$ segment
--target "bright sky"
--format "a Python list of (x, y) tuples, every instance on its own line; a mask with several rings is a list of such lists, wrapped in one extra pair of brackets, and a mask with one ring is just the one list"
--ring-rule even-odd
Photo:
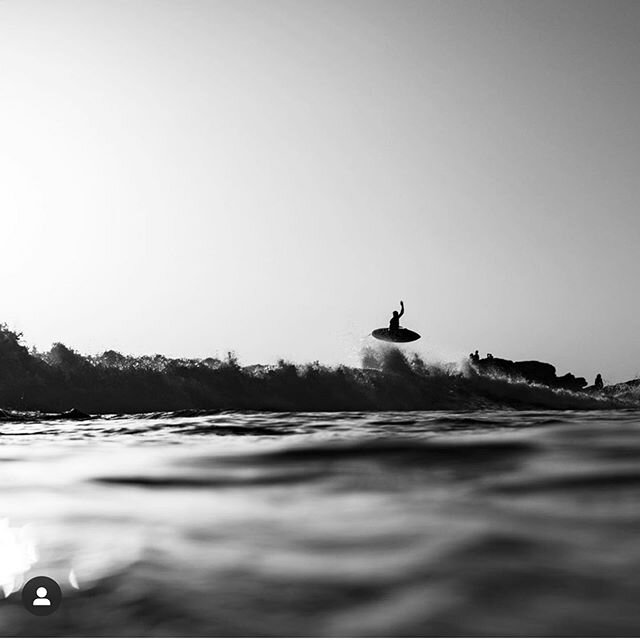
[(609, 381), (640, 375), (639, 216), (640, 118), (640, 3), (635, 0), (422, 0), (5, 0), (0, 3), (0, 206), (2, 225), (0, 320), (24, 332), (27, 343), (47, 349), (54, 340), (90, 354), (112, 348), (125, 352), (207, 357), (234, 349), (244, 364), (278, 359), (354, 364), (365, 335), (386, 323), (401, 297), (408, 308), (402, 323), (425, 336), (415, 348), (423, 354), (452, 360), (475, 349), (514, 359), (542, 359), (590, 379), (600, 370)]

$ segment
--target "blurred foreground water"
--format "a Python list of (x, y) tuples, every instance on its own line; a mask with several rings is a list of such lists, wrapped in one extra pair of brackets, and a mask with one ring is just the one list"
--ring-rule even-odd
[[(221, 413), (207, 416), (171, 414), (106, 418), (82, 422), (2, 423), (0, 429), (0, 634), (13, 636), (396, 635), (639, 635), (640, 627), (640, 411), (573, 412), (482, 412), (328, 413)], [(51, 617), (34, 617), (20, 606), (20, 589), (24, 580), (46, 574), (60, 582), (65, 600)]]

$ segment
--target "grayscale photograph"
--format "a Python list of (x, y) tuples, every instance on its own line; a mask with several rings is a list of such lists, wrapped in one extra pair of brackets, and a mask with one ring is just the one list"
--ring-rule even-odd
[(0, 0), (0, 637), (640, 637), (640, 228), (640, 0)]

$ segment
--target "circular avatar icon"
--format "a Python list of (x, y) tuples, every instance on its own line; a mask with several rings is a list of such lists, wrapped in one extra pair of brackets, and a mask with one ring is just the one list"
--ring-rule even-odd
[(62, 600), (62, 593), (58, 584), (51, 578), (44, 576), (39, 576), (31, 579), (26, 582), (22, 589), (22, 601), (24, 606), (30, 613), (40, 616), (46, 616), (55, 612), (58, 608)]

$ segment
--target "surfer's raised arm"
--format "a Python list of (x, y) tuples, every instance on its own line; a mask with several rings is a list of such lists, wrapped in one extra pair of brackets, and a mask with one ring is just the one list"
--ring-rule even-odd
[(398, 317), (401, 317), (404, 313), (404, 305), (403, 301), (400, 301), (401, 309), (401, 310)]

